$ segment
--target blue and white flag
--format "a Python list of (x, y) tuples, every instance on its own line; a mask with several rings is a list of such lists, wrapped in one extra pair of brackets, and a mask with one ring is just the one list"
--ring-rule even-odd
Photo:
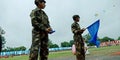
[(92, 43), (95, 44), (98, 48), (100, 44), (100, 41), (97, 40), (98, 29), (99, 29), (100, 20), (98, 20), (89, 26), (87, 28), (90, 34), (91, 38), (89, 41), (89, 43)]

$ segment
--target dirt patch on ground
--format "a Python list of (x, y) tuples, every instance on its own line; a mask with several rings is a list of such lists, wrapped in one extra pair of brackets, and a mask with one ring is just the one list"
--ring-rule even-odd
[(120, 55), (120, 50), (119, 52), (115, 52), (110, 55), (114, 55), (112, 56), (116, 55)]

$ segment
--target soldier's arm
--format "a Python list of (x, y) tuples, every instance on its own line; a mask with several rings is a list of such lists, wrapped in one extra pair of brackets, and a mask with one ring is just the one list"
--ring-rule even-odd
[(71, 27), (72, 27), (72, 32), (75, 34), (81, 34), (86, 30), (84, 29), (79, 29), (81, 30), (76, 29), (76, 27), (73, 23)]
[(71, 28), (72, 32), (75, 34), (76, 34), (80, 31), (78, 30), (77, 30), (75, 25), (73, 24), (72, 23)]
[(86, 30), (86, 28), (82, 28), (84, 29), (81, 29), (77, 32), (81, 34)]

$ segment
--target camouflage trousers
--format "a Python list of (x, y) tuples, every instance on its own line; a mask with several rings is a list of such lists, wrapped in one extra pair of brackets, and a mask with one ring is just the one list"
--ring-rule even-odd
[(49, 51), (48, 50), (48, 34), (46, 34), (42, 33), (42, 34), (38, 32), (34, 31), (33, 30), (32, 35), (33, 39), (32, 37), (32, 43), (30, 51), (29, 60), (38, 60), (38, 56), (39, 56), (39, 60), (47, 60), (48, 58)]
[(76, 60), (85, 60), (85, 54), (84, 47), (84, 43), (82, 38), (78, 36), (75, 36), (74, 39), (74, 43), (76, 47)]

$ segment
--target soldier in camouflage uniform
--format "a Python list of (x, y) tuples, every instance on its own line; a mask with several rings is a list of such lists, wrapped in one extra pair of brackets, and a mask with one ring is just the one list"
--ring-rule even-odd
[(84, 42), (82, 38), (82, 34), (85, 30), (85, 28), (81, 29), (78, 23), (80, 18), (79, 15), (74, 15), (73, 18), (74, 22), (71, 26), (71, 29), (74, 35), (73, 37), (75, 46), (76, 46), (76, 59), (79, 60), (85, 60), (85, 56), (84, 47)]
[(30, 53), (29, 60), (38, 60), (38, 55), (39, 57), (40, 55), (39, 60), (47, 60), (48, 58), (49, 51), (48, 46), (48, 33), (52, 30), (49, 24), (48, 16), (46, 14), (42, 9), (46, 8), (45, 7), (45, 5), (46, 1), (42, 0), (35, 0), (35, 5), (36, 3), (37, 8), (33, 10), (32, 11), (30, 15), (32, 22), (33, 29), (32, 32), (32, 44), (30, 49)]

